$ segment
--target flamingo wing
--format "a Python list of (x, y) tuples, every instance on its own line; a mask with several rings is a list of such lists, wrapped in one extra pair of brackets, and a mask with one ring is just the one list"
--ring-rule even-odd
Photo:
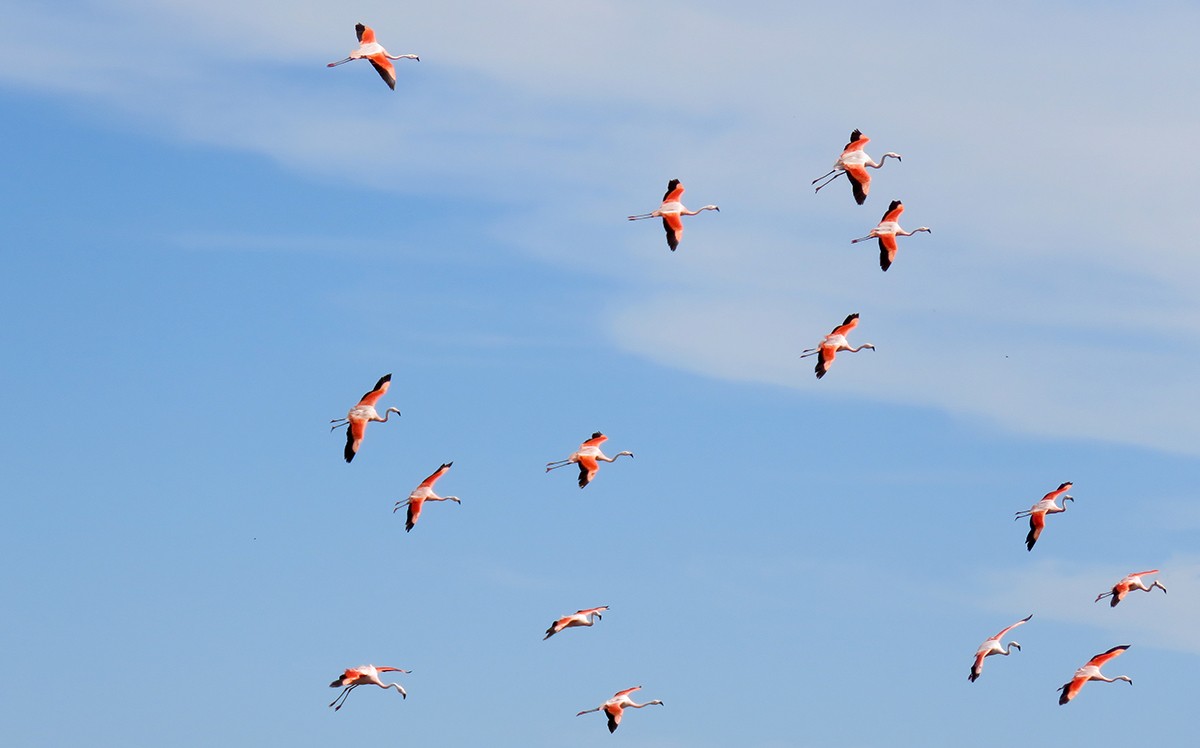
[(830, 336), (840, 336), (844, 337), (857, 327), (859, 320), (859, 313), (854, 313), (846, 317), (842, 324), (836, 327), (831, 331)]
[(862, 205), (865, 201), (870, 188), (870, 182), (871, 178), (865, 167), (861, 165), (846, 165), (845, 171), (852, 186), (853, 193), (857, 204)]
[(821, 345), (817, 355), (817, 363), (815, 367), (816, 377), (820, 380), (827, 372), (829, 367), (833, 362), (836, 356), (836, 347)]
[(1043, 497), (1042, 501), (1051, 500), (1057, 500), (1058, 497), (1063, 494), (1073, 486), (1073, 482), (1068, 481), (1063, 483), (1056, 489), (1048, 493)]
[(992, 638), (998, 641), (1014, 628), (1027, 622), (1033, 617), (1031, 615), (1003, 629)]
[(356, 23), (356, 35), (360, 44), (367, 44), (374, 43), (376, 40), (374, 30), (361, 23)]
[(675, 251), (679, 245), (683, 231), (683, 225), (680, 215), (676, 213), (663, 214), (663, 225), (666, 235), (668, 245), (671, 251)]
[(388, 390), (390, 386), (392, 375), (389, 373), (379, 379), (374, 388), (363, 396), (357, 405), (361, 406), (369, 406), (374, 407), (378, 401)]
[(858, 128), (851, 132), (850, 140), (843, 150), (843, 155), (856, 151), (862, 150), (871, 139), (863, 135)]
[(407, 509), (406, 526), (406, 533), (412, 530), (418, 520), (424, 503), (424, 499), (414, 499), (410, 498)]
[(390, 89), (395, 90), (396, 82), (395, 68), (391, 61), (382, 52), (371, 56), (367, 58), (372, 65)]
[(418, 488), (432, 488), (438, 479), (440, 479), (449, 469), (453, 463), (443, 463), (434, 473), (429, 476), (420, 484)]
[(592, 437), (580, 444), (580, 450), (590, 447), (598, 447), (606, 441), (607, 441), (608, 437), (600, 432), (596, 432)]
[(898, 200), (893, 200), (888, 209), (881, 220), (881, 222), (898, 222), (900, 216), (904, 210), (903, 204)]
[(894, 261), (897, 249), (897, 240), (895, 234), (886, 234), (878, 236), (878, 243), (880, 252), (879, 259), (881, 269), (886, 272)]
[(684, 192), (684, 188), (678, 179), (673, 179), (668, 182), (667, 190), (663, 198), (664, 203), (680, 200)]
[(1030, 530), (1026, 538), (1027, 550), (1031, 551), (1034, 545), (1037, 541), (1045, 525), (1045, 511), (1034, 512), (1030, 516)]
[(593, 614), (598, 614), (608, 610), (610, 608), (607, 606), (602, 606), (589, 609), (585, 609), (577, 611), (576, 615), (589, 616)]
[(580, 488), (584, 487), (593, 480), (598, 471), (598, 462), (594, 456), (588, 455), (580, 456), (578, 463), (580, 468), (579, 483)]
[(969, 681), (973, 682), (977, 680), (981, 674), (983, 667), (983, 663), (986, 656), (986, 651), (982, 648), (977, 653), (969, 675)]
[(1109, 661), (1118, 656), (1128, 649), (1130, 645), (1119, 645), (1093, 657), (1084, 667), (1093, 666), (1099, 668)]
[(614, 694), (614, 699), (624, 696), (626, 696), (642, 688), (642, 686), (637, 686), (622, 690)]
[(1059, 700), (1059, 705), (1064, 705), (1074, 698), (1079, 692), (1083, 686), (1089, 679), (1084, 676), (1077, 676), (1068, 683), (1061, 687), (1062, 693)]
[(617, 705), (606, 705), (603, 709), (608, 719), (608, 728), (611, 733), (615, 732), (620, 723), (623, 712), (623, 708)]
[(347, 439), (344, 451), (344, 459), (348, 464), (352, 461), (358, 450), (365, 435), (365, 430), (368, 422), (365, 419), (361, 420), (351, 420), (347, 427)]

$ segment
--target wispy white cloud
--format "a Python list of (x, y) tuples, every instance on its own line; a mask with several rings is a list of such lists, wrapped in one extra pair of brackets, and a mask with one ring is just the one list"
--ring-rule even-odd
[[(1200, 320), (1190, 279), (1200, 272), (1200, 255), (1191, 248), (1190, 176), (1200, 159), (1180, 138), (1200, 126), (1200, 103), (1190, 94), (1200, 61), (1180, 55), (1200, 12), (1188, 6), (1077, 11), (1033, 3), (957, 13), (977, 33), (964, 37), (943, 8), (916, 8), (898, 18), (890, 4), (865, 4), (866, 37), (885, 42), (846, 48), (846, 21), (839, 12), (768, 2), (735, 11), (716, 3), (449, 2), (417, 9), (370, 1), (348, 14), (322, 3), (159, 2), (126, 0), (62, 10), (17, 4), (0, 33), (0, 80), (6, 86), (76, 101), (80, 110), (163, 137), (261, 154), (308, 175), (400, 193), (431, 194), (507, 207), (493, 231), (509, 247), (538, 259), (620, 279), (628, 289), (612, 306), (612, 343), (664, 364), (730, 379), (814, 388), (810, 367), (794, 358), (850, 311), (862, 312), (861, 338), (878, 344), (878, 353), (842, 362), (820, 388), (985, 418), (1020, 432), (1131, 443), (1195, 454), (1200, 428), (1179, 404), (1190, 400), (1200, 349)], [(826, 169), (855, 125), (873, 135), (872, 152), (901, 151), (906, 160), (881, 169), (868, 207), (853, 206), (843, 184), (813, 196), (807, 181)], [(685, 179), (689, 202), (721, 204), (724, 212), (692, 218), (679, 253), (667, 253), (658, 226), (625, 225), (623, 215), (652, 208), (667, 178)], [(369, 69), (323, 67), (353, 48), (352, 24), (370, 22), (393, 51), (418, 52), (424, 61), (402, 66), (399, 91), (388, 92)], [(914, 225), (931, 224), (935, 233), (904, 241), (897, 264), (884, 277), (869, 246), (847, 244), (874, 225), (888, 197), (904, 198)], [(46, 27), (73, 63), (69, 70), (44, 57)], [(1114, 54), (1107, 40), (1121, 37), (1124, 54)]]
[(1107, 591), (1125, 575), (1145, 568), (1125, 568), (1112, 565), (1071, 565), (1069, 569), (1057, 562), (1043, 562), (1021, 571), (1006, 570), (1003, 574), (987, 575), (983, 586), (990, 609), (1007, 612), (1014, 609), (1034, 609), (1038, 618), (1079, 626), (1085, 626), (1111, 633), (1117, 639), (1136, 642), (1168, 650), (1200, 655), (1200, 638), (1195, 634), (1200, 628), (1200, 559), (1192, 556), (1173, 556), (1162, 563), (1162, 574), (1156, 575), (1170, 591), (1165, 595), (1156, 589), (1150, 593), (1134, 592), (1115, 609), (1110, 608), (1106, 599), (1094, 604), (1095, 596)]

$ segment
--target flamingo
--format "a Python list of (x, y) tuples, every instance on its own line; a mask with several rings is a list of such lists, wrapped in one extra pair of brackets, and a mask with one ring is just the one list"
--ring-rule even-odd
[(374, 388), (363, 396), (357, 405), (350, 410), (345, 418), (331, 420), (331, 431), (343, 425), (347, 426), (347, 438), (344, 454), (345, 462), (351, 463), (364, 437), (367, 424), (372, 421), (387, 422), (391, 412), (395, 412), (399, 417), (400, 411), (393, 407), (389, 407), (381, 419), (374, 406), (389, 389), (392, 375), (389, 373), (379, 379)]
[(399, 683), (384, 684), (378, 674), (385, 672), (393, 672), (410, 673), (411, 671), (393, 667), (378, 667), (371, 665), (362, 665), (358, 667), (346, 669), (343, 674), (336, 679), (329, 686), (333, 688), (344, 687), (344, 689), (334, 701), (328, 705), (336, 710), (340, 710), (349, 694), (353, 689), (361, 685), (373, 684), (385, 689), (394, 687), (405, 699), (407, 694)]
[(602, 620), (601, 612), (609, 610), (607, 605), (594, 608), (580, 610), (573, 614), (562, 617), (554, 621), (545, 633), (544, 640), (567, 628), (594, 625), (595, 620)]
[(707, 205), (696, 211), (690, 211), (680, 202), (684, 189), (679, 179), (671, 179), (668, 184), (662, 203), (658, 209), (646, 214), (628, 216), (628, 220), (632, 221), (658, 217), (662, 218), (668, 245), (671, 251), (676, 251), (683, 233), (683, 227), (681, 216), (694, 216), (705, 210), (711, 210), (719, 212), (719, 207), (715, 205)]
[(662, 700), (654, 700), (641, 704), (635, 703), (628, 695), (640, 689), (643, 686), (636, 686), (618, 692), (611, 698), (598, 707), (578, 712), (576, 716), (580, 716), (587, 713), (603, 710), (608, 717), (608, 728), (610, 733), (615, 732), (620, 723), (624, 708), (641, 708), (651, 705), (663, 705)]
[(1110, 607), (1116, 607), (1132, 589), (1136, 589), (1149, 592), (1157, 586), (1166, 594), (1167, 590), (1157, 579), (1148, 587), (1141, 579), (1142, 575), (1157, 574), (1159, 570), (1154, 569), (1127, 575), (1114, 585), (1111, 591), (1099, 595), (1094, 602), (1097, 602), (1105, 597), (1111, 597)]
[(594, 479), (599, 469), (598, 461), (613, 463), (618, 457), (626, 455), (634, 458), (633, 452), (623, 451), (610, 458), (603, 454), (599, 446), (609, 438), (601, 432), (594, 432), (590, 438), (582, 443), (577, 451), (565, 459), (547, 463), (546, 472), (578, 462), (580, 472), (578, 481), (581, 489)]
[(1059, 702), (1060, 705), (1064, 705), (1074, 698), (1088, 681), (1098, 680), (1111, 683), (1121, 679), (1133, 685), (1132, 679), (1125, 675), (1107, 678), (1100, 672), (1100, 668), (1110, 660), (1118, 656), (1128, 649), (1130, 645), (1120, 645), (1093, 657), (1082, 667), (1076, 671), (1072, 680), (1058, 689), (1062, 692)]
[[(1031, 509), (1017, 512), (1014, 520), (1029, 516), (1030, 524), (1030, 530), (1026, 538), (1027, 550), (1031, 551), (1038, 539), (1045, 525), (1045, 519), (1048, 514), (1066, 512), (1066, 501), (1074, 501), (1073, 497), (1063, 494), (1073, 486), (1073, 482), (1064, 482), (1055, 490), (1047, 494), (1036, 504)], [(1063, 503), (1061, 507), (1054, 503), (1059, 496), (1062, 496)]]
[(851, 133), (850, 140), (829, 173), (812, 181), (813, 185), (829, 176), (827, 181), (816, 187), (816, 192), (836, 179), (838, 175), (845, 173), (851, 183), (856, 202), (860, 205), (864, 203), (870, 188), (870, 176), (866, 170), (867, 167), (879, 169), (889, 156), (902, 161), (901, 155), (891, 152), (885, 153), (877, 164), (863, 149), (870, 139), (862, 134), (860, 130), (856, 129)]
[(815, 369), (817, 379), (823, 378), (839, 350), (855, 353), (863, 349), (875, 350), (875, 345), (868, 343), (863, 344), (856, 348), (850, 347), (846, 337), (858, 324), (859, 314), (855, 313), (846, 317), (843, 323), (832, 330), (816, 348), (802, 350), (801, 358), (817, 354), (818, 360)]
[(897, 249), (896, 236), (911, 236), (919, 232), (932, 232), (929, 227), (922, 226), (910, 232), (904, 231), (899, 225), (898, 221), (905, 208), (900, 200), (893, 200), (880, 222), (867, 236), (851, 240), (853, 244), (873, 238), (877, 238), (880, 251), (880, 267), (885, 273), (894, 260)]
[(412, 492), (406, 500), (396, 502), (393, 513), (403, 506), (408, 505), (406, 525), (406, 532), (411, 531), (418, 520), (425, 501), (453, 501), (461, 505), (461, 500), (455, 496), (440, 497), (433, 492), (433, 485), (447, 472), (453, 463), (443, 463), (434, 473), (429, 476), (416, 488)]
[(979, 647), (976, 653), (974, 662), (969, 675), (969, 681), (974, 682), (981, 675), (985, 657), (997, 654), (1007, 656), (1011, 653), (1011, 649), (1015, 647), (1019, 652), (1021, 645), (1015, 641), (1010, 641), (1006, 650), (1001, 643), (1001, 639), (1011, 630), (1027, 622), (1032, 618), (1032, 614), (1005, 628), (995, 635), (984, 641)]
[(367, 59), (373, 66), (388, 86), (394, 91), (396, 84), (396, 75), (392, 60), (407, 59), (419, 61), (420, 57), (414, 54), (390, 55), (385, 48), (377, 42), (373, 29), (359, 22), (355, 27), (358, 40), (360, 44), (359, 49), (351, 52), (348, 57), (340, 61), (328, 63), (327, 67), (331, 68), (358, 59)]

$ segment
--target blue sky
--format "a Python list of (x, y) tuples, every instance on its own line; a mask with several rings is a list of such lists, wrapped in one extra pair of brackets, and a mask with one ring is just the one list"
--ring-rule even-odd
[[(1193, 286), (1200, 262), (1191, 242), (1198, 58), (1187, 54), (1198, 11), (1188, 4), (1016, 3), (1001, 7), (860, 3), (852, 17), (840, 6), (663, 2), (363, 4), (112, 1), (58, 7), (10, 2), (0, 34), (0, 112), (7, 124), (1, 291), (6, 351), (2, 476), (11, 516), (0, 528), (4, 701), (0, 741), (12, 745), (310, 745), (395, 738), (419, 745), (874, 746), (1124, 741), (1178, 743), (1194, 729), (1187, 687), (1200, 650), (1200, 513), (1193, 498), (1200, 434), (1195, 415), (1200, 323)], [(841, 182), (814, 196), (808, 181), (827, 170), (855, 126), (871, 136), (870, 154), (895, 151), (860, 208)], [(352, 466), (327, 426), (387, 371), (400, 420), (374, 426)], [(682, 179), (689, 207), (722, 206), (689, 220), (679, 252), (668, 252), (659, 226), (624, 219), (655, 207), (669, 178)], [(328, 682), (344, 668), (363, 663), (404, 667), (409, 699), (362, 688), (334, 715)], [(607, 451), (634, 450), (581, 492), (568, 472), (542, 473), (597, 428), (610, 435)], [(421, 63), (399, 62), (395, 94), (364, 63), (325, 69), (354, 47), (354, 22), (370, 23), (392, 53), (418, 52)], [(879, 349), (840, 359), (820, 383), (799, 355), (852, 311), (863, 315), (853, 340)], [(1077, 500), (1028, 554), (1014, 514), (1066, 479)], [(1091, 684), (1066, 708), (1053, 693), (1089, 657), (1119, 643), (1133, 646), (1105, 672), (1132, 675), (1135, 686)], [(894, 197), (905, 201), (904, 226), (934, 229), (905, 241), (886, 275), (865, 235)], [(441, 463), (455, 461), (438, 488), (464, 503), (430, 505), (411, 534), (390, 508)], [(632, 713), (614, 737), (586, 709), (637, 683), (666, 706)], [(1032, 612), (1018, 655), (989, 659), (978, 683), (965, 678), (980, 641)], [(1158, 567), (1170, 594), (1135, 595), (1114, 610), (1091, 601), (1127, 572)], [(604, 603), (613, 608), (597, 626), (540, 639), (554, 617)]]

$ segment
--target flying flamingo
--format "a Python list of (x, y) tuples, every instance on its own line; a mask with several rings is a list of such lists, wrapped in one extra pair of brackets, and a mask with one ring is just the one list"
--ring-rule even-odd
[(328, 63), (326, 67), (334, 67), (358, 59), (367, 59), (391, 89), (395, 90), (396, 80), (395, 70), (391, 60), (410, 59), (419, 61), (419, 57), (415, 54), (391, 55), (377, 42), (373, 29), (359, 22), (355, 27), (360, 47), (354, 51), (345, 59), (335, 62)]
[(628, 216), (628, 220), (632, 221), (658, 217), (662, 218), (668, 245), (671, 251), (675, 251), (679, 245), (684, 229), (681, 216), (694, 216), (705, 210), (711, 210), (719, 212), (719, 207), (715, 205), (707, 205), (696, 211), (689, 211), (680, 201), (685, 189), (678, 179), (672, 179), (668, 184), (662, 203), (658, 209), (650, 213)]
[(600, 445), (608, 439), (602, 432), (594, 432), (592, 437), (582, 443), (577, 451), (565, 459), (547, 463), (546, 472), (578, 462), (580, 473), (578, 481), (581, 489), (595, 478), (599, 468), (598, 461), (615, 462), (617, 457), (625, 455), (634, 457), (633, 452), (623, 451), (610, 458), (603, 454), (600, 449)]
[(1111, 683), (1121, 679), (1133, 685), (1132, 679), (1125, 675), (1107, 678), (1100, 672), (1100, 668), (1107, 662), (1123, 653), (1131, 645), (1121, 645), (1095, 656), (1085, 665), (1076, 671), (1072, 680), (1058, 689), (1062, 692), (1059, 702), (1060, 705), (1064, 705), (1074, 698), (1088, 681), (1098, 680)]
[(392, 375), (389, 373), (379, 379), (374, 388), (363, 396), (359, 403), (350, 410), (345, 418), (331, 420), (333, 430), (343, 425), (347, 426), (347, 438), (344, 454), (345, 462), (351, 463), (364, 437), (367, 424), (372, 421), (387, 422), (391, 412), (395, 412), (399, 417), (400, 411), (393, 407), (389, 407), (381, 419), (374, 406), (389, 389)]
[(608, 717), (608, 728), (610, 733), (615, 732), (620, 723), (624, 708), (641, 708), (651, 705), (663, 705), (662, 700), (654, 700), (641, 704), (635, 703), (628, 695), (642, 688), (642, 686), (637, 686), (617, 692), (614, 696), (598, 707), (579, 712), (576, 716), (580, 716), (587, 713), (603, 710)]
[(1132, 589), (1136, 589), (1149, 592), (1156, 587), (1160, 588), (1165, 594), (1168, 590), (1157, 579), (1148, 587), (1141, 579), (1142, 575), (1157, 574), (1159, 570), (1154, 569), (1127, 575), (1114, 586), (1110, 592), (1100, 594), (1094, 602), (1097, 602), (1105, 597), (1111, 597), (1110, 607), (1116, 607)]
[(329, 685), (333, 688), (344, 687), (344, 689), (334, 701), (328, 705), (336, 710), (340, 710), (349, 694), (353, 689), (361, 685), (373, 684), (385, 689), (394, 687), (406, 699), (406, 691), (397, 683), (384, 684), (378, 674), (385, 672), (397, 672), (408, 673), (412, 671), (391, 667), (376, 667), (372, 665), (362, 665), (356, 668), (349, 668)]
[(396, 502), (393, 513), (403, 506), (408, 505), (406, 525), (406, 532), (411, 531), (420, 517), (424, 501), (442, 501), (449, 500), (461, 504), (461, 500), (455, 496), (440, 497), (433, 492), (433, 486), (449, 469), (453, 463), (443, 463), (434, 473), (429, 476), (416, 488), (412, 492), (406, 500)]
[(851, 133), (850, 140), (829, 173), (812, 181), (813, 185), (829, 176), (829, 180), (816, 187), (816, 192), (836, 179), (838, 175), (845, 173), (852, 185), (855, 200), (860, 206), (864, 203), (870, 188), (870, 176), (866, 170), (867, 167), (879, 169), (889, 156), (901, 161), (901, 155), (891, 152), (885, 153), (877, 164), (863, 149), (870, 139), (862, 134), (860, 130), (856, 129)]
[[(1029, 516), (1030, 524), (1030, 530), (1026, 539), (1027, 549), (1031, 551), (1038, 539), (1045, 525), (1046, 516), (1050, 514), (1066, 512), (1066, 501), (1074, 501), (1073, 497), (1063, 494), (1073, 486), (1073, 482), (1064, 482), (1055, 490), (1047, 494), (1036, 504), (1031, 509), (1017, 512), (1014, 520)], [(1059, 496), (1062, 496), (1063, 503), (1061, 507), (1054, 503)]]
[(1000, 641), (1010, 630), (1027, 622), (1033, 617), (1030, 615), (1007, 627), (983, 642), (979, 647), (976, 653), (974, 662), (969, 675), (969, 681), (974, 682), (981, 675), (985, 657), (997, 654), (1007, 656), (1011, 653), (1011, 648), (1015, 647), (1019, 652), (1021, 645), (1015, 641), (1010, 641), (1006, 650)]
[(846, 317), (843, 323), (832, 330), (816, 348), (802, 350), (801, 358), (817, 354), (818, 359), (815, 369), (817, 379), (823, 377), (834, 360), (837, 352), (844, 351), (855, 353), (863, 349), (875, 350), (875, 345), (868, 343), (863, 344), (856, 348), (852, 348), (845, 337), (858, 325), (859, 314), (855, 313)]
[(885, 273), (894, 261), (897, 248), (896, 236), (911, 236), (919, 232), (931, 232), (931, 228), (922, 226), (910, 232), (903, 230), (899, 225), (898, 221), (905, 208), (900, 200), (893, 200), (880, 222), (867, 236), (852, 240), (851, 244), (868, 240), (872, 238), (877, 238), (880, 251), (880, 267)]
[(573, 614), (562, 617), (553, 622), (545, 633), (543, 641), (567, 628), (594, 625), (595, 620), (602, 620), (601, 612), (609, 610), (608, 606), (601, 606), (595, 608), (580, 610)]

